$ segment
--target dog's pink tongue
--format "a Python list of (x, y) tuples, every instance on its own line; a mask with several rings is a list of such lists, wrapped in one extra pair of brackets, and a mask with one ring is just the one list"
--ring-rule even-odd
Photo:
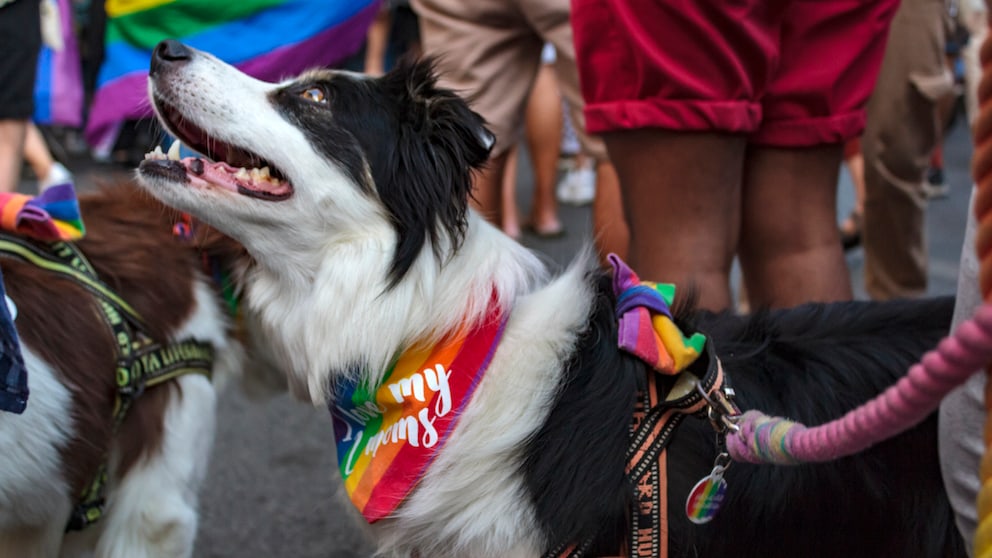
[(189, 157), (181, 160), (191, 179), (198, 179), (235, 192), (252, 195), (257, 193), (259, 197), (276, 198), (287, 196), (293, 191), (290, 185), (285, 181), (263, 175), (256, 169), (249, 171), (245, 169), (237, 169), (224, 162), (209, 162), (199, 158)]

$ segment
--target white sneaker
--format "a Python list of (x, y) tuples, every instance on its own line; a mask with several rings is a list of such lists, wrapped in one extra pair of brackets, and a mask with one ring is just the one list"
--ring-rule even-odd
[(561, 203), (579, 206), (591, 203), (594, 199), (596, 176), (591, 164), (587, 163), (581, 166), (567, 169), (557, 185), (557, 196)]
[(70, 183), (73, 181), (73, 176), (70, 171), (59, 162), (54, 162), (47, 176), (43, 179), (39, 180), (39, 192), (56, 185)]

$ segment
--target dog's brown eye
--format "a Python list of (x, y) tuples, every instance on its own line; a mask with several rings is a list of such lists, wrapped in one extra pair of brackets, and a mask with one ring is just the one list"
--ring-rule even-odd
[(325, 95), (324, 91), (320, 88), (316, 87), (311, 87), (306, 89), (301, 93), (301, 97), (309, 101), (317, 103), (325, 103)]

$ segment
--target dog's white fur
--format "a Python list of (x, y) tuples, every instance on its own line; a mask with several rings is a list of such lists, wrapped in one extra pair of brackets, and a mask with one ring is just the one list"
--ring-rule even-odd
[(0, 556), (54, 556), (58, 552), (65, 525), (59, 518), (68, 519), (72, 504), (68, 496), (69, 488), (61, 473), (58, 449), (66, 443), (73, 432), (72, 420), (65, 410), (71, 408), (71, 397), (68, 389), (58, 381), (52, 368), (33, 353), (28, 346), (22, 346), (22, 353), (29, 375), (30, 401), (23, 414), (0, 416), (0, 447), (12, 449), (4, 453), (4, 465), (0, 469)]
[[(43, 361), (25, 343), (23, 350), (31, 396), (22, 416), (0, 412), (0, 445), (4, 456), (0, 464), (0, 558), (39, 558), (95, 556), (99, 558), (190, 558), (197, 527), (197, 498), (207, 467), (213, 439), (217, 385), (201, 375), (188, 375), (177, 378), (182, 394), (171, 398), (165, 413), (162, 448), (135, 464), (118, 484), (111, 480), (106, 487), (107, 504), (102, 520), (82, 531), (66, 534), (65, 527), (78, 495), (72, 494), (59, 466), (58, 448), (75, 435), (71, 414), (72, 403), (68, 389), (60, 382), (49, 364)], [(195, 309), (175, 335), (175, 340), (194, 338), (213, 344), (215, 351), (214, 382), (222, 382), (241, 371), (244, 354), (241, 345), (231, 339), (229, 324), (207, 279), (198, 275), (195, 286)], [(109, 479), (117, 478), (113, 468), (117, 457), (111, 451)], [(23, 307), (19, 319), (26, 319)], [(92, 327), (106, 327), (96, 321)]]
[(381, 553), (398, 556), (477, 557), (538, 556), (545, 547), (521, 477), (519, 449), (542, 423), (562, 372), (563, 357), (569, 354), (588, 317), (592, 298), (584, 273), (592, 263), (586, 253), (565, 273), (551, 281), (543, 263), (533, 254), (471, 212), (463, 245), (456, 251), (450, 250), (451, 238), (442, 238), (441, 263), (426, 246), (402, 280), (390, 287), (389, 266), (397, 241), (380, 199), (356, 185), (334, 163), (318, 153), (302, 131), (275, 111), (267, 97), (283, 85), (260, 82), (204, 53), (197, 52), (191, 61), (150, 83), (150, 93), (176, 107), (181, 114), (216, 140), (250, 149), (285, 172), (296, 190), (291, 198), (273, 203), (208, 186), (192, 186), (144, 175), (140, 183), (167, 204), (193, 214), (243, 243), (257, 263), (245, 276), (245, 296), (250, 309), (258, 313), (266, 333), (288, 366), (289, 382), (294, 395), (324, 406), (331, 373), (348, 374), (357, 364), (370, 371), (385, 371), (398, 349), (449, 333), (465, 322), (481, 319), (494, 288), (501, 306), (512, 314), (487, 374), (443, 450), (396, 516), (373, 525)]

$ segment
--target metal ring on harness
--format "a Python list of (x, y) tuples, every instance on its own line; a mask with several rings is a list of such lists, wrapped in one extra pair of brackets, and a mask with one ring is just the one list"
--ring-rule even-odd
[(697, 391), (707, 403), (707, 416), (717, 433), (721, 434), (727, 431), (738, 432), (740, 428), (737, 423), (740, 417), (740, 413), (730, 400), (733, 395), (733, 390), (730, 388), (715, 388), (712, 392), (716, 395), (713, 397), (704, 390), (701, 383), (697, 382), (695, 387)]

